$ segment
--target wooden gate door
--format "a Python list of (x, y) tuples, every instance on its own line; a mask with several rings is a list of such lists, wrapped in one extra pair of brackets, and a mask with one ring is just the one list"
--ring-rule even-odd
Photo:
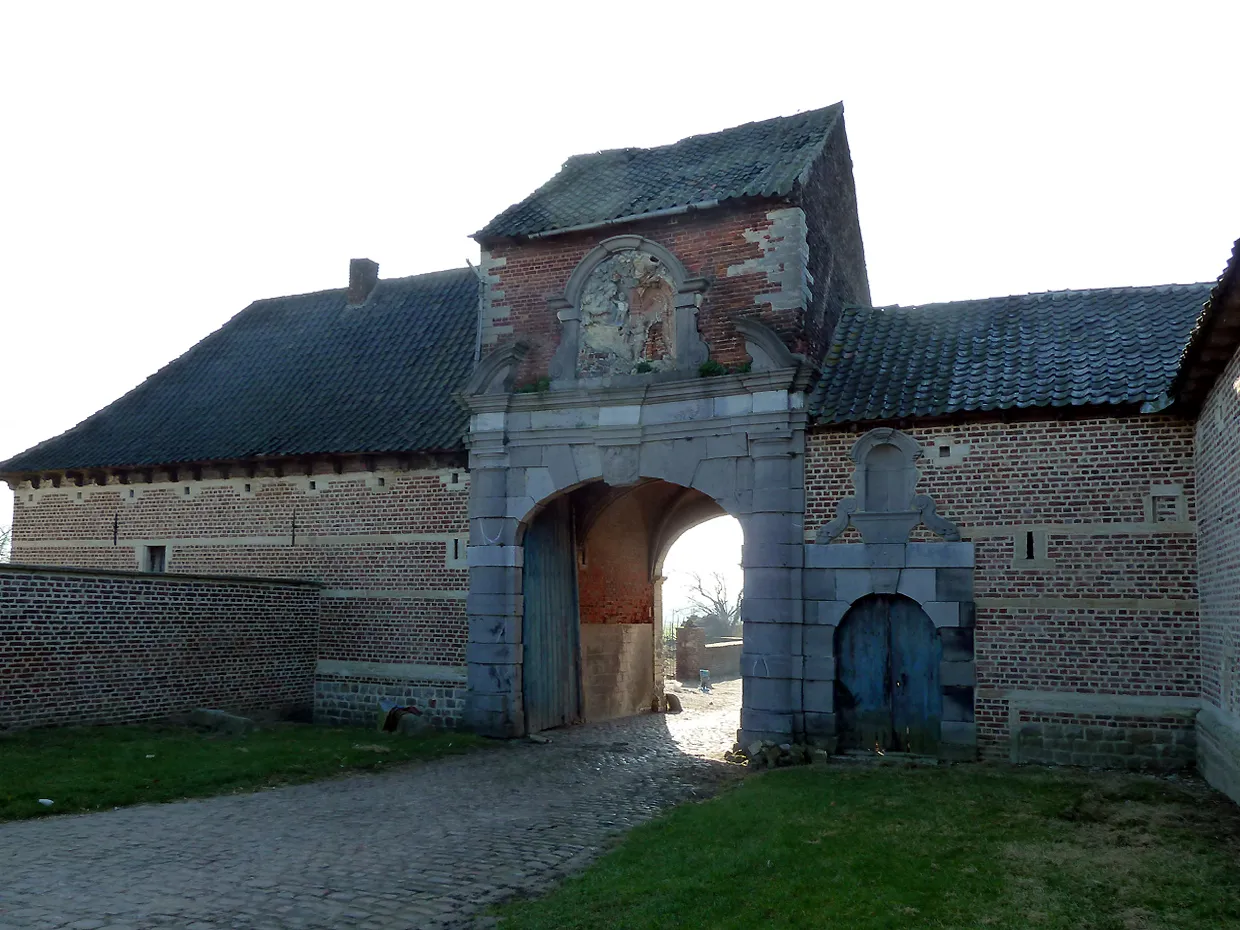
[(527, 733), (531, 733), (580, 721), (580, 648), (576, 569), (570, 507), (567, 499), (560, 499), (547, 506), (527, 529), (524, 539), (523, 599), (523, 694)]
[(939, 670), (942, 644), (930, 619), (916, 603), (903, 597), (879, 595), (863, 599), (847, 611), (836, 632), (836, 718), (840, 749), (874, 749), (935, 754), (940, 736), (941, 698)]

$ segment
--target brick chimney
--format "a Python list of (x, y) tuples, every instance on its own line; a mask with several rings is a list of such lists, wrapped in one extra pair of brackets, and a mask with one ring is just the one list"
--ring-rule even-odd
[(365, 302), (373, 290), (378, 280), (379, 264), (369, 259), (362, 258), (350, 260), (349, 281), (347, 296), (347, 304), (351, 306), (358, 306)]

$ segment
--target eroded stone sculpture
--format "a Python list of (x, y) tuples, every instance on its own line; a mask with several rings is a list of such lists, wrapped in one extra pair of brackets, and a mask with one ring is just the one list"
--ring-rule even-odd
[(676, 368), (675, 325), (676, 287), (666, 267), (656, 256), (632, 249), (613, 253), (592, 271), (581, 293), (577, 366), (577, 375), (587, 377), (634, 373), (641, 370), (661, 371)]

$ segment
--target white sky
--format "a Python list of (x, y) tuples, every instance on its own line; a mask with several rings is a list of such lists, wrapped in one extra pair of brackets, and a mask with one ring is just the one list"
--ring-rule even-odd
[[(373, 257), (387, 277), (460, 266), (478, 254), (467, 234), (550, 177), (569, 154), (656, 143), (844, 100), (873, 298), (878, 303), (947, 300), (1062, 288), (1211, 280), (1218, 275), (1240, 230), (1240, 124), (1234, 118), (1240, 3), (738, 4), (391, 4), (353, 3), (8, 3), (0, 6), (0, 268), (6, 293), (0, 314), (0, 459), (66, 429), (125, 392), (257, 298), (344, 286), (350, 257)], [(9, 519), (7, 493), (0, 505), (0, 526)]]

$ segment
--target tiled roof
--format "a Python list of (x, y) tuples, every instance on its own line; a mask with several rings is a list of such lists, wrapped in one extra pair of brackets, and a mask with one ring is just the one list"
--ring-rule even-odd
[(787, 196), (814, 160), (844, 111), (840, 103), (825, 108), (744, 125), (718, 132), (690, 137), (670, 145), (646, 149), (619, 149), (571, 157), (554, 177), (522, 202), (507, 208), (475, 235), (479, 241), (523, 236), (637, 216), (678, 207), (745, 197)]
[(1212, 290), (1208, 304), (1193, 331), (1180, 361), (1176, 378), (1170, 390), (1177, 400), (1191, 410), (1197, 411), (1240, 346), (1240, 239), (1234, 243), (1230, 260)]
[(469, 268), (379, 281), (366, 304), (347, 308), (345, 289), (257, 301), (129, 393), (70, 430), (0, 464), (0, 473), (120, 466), (147, 466), (268, 456), (456, 450), (460, 448), (467, 418), (450, 397), (472, 374), (478, 308), (478, 280)]
[(818, 423), (837, 423), (931, 416), (967, 411), (1116, 404), (1162, 406), (1185, 345), (1211, 291), (1211, 283), (1053, 292), (910, 307), (854, 308), (845, 310), (826, 357), (813, 405)]

